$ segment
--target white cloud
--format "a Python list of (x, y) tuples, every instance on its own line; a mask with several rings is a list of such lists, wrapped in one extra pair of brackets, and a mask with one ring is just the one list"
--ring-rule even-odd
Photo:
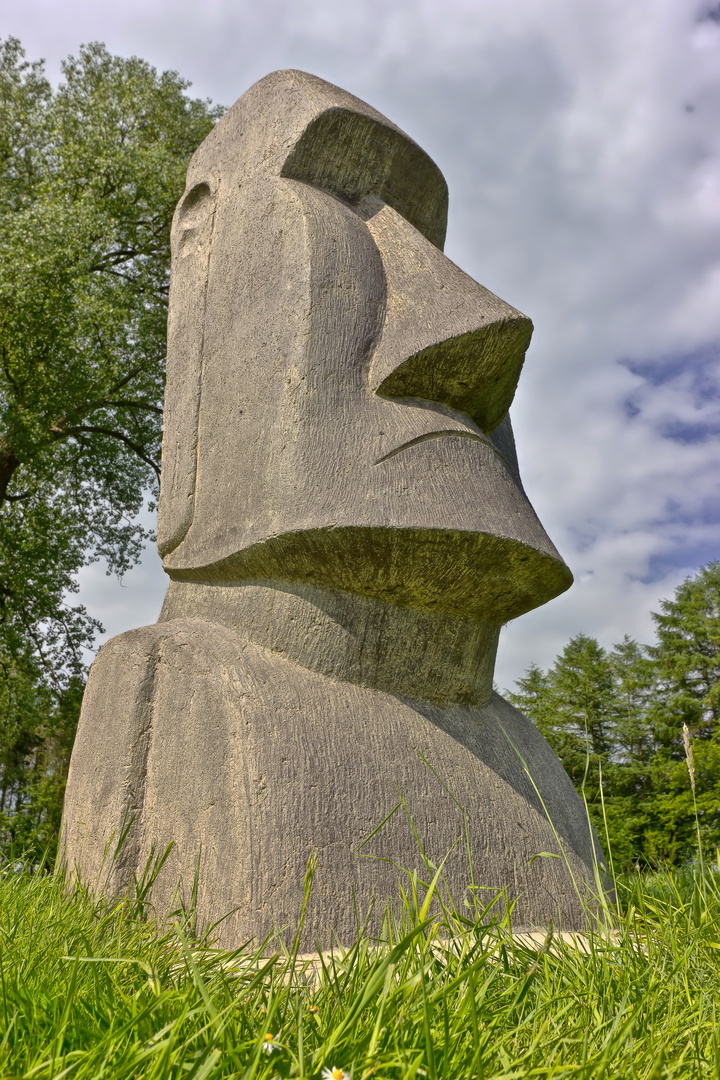
[[(720, 385), (713, 343), (720, 342), (720, 127), (720, 24), (701, 17), (706, 8), (669, 0), (599, 0), (591, 5), (565, 0), (364, 0), (348, 5), (335, 0), (189, 3), (185, 0), (122, 0), (107, 6), (88, 0), (27, 0), (6, 13), (3, 24), (56, 71), (59, 58), (86, 40), (102, 38), (114, 52), (135, 53), (193, 79), (196, 92), (230, 104), (252, 81), (278, 66), (301, 66), (354, 91), (399, 123), (435, 157), (451, 185), (451, 214), (447, 250), (451, 257), (486, 285), (532, 316), (537, 328), (514, 411), (523, 476), (533, 503), (578, 578), (571, 592), (509, 627), (503, 634), (497, 682), (506, 686), (533, 658), (547, 665), (571, 634), (583, 629), (610, 644), (627, 632), (648, 640), (652, 632), (649, 610), (702, 562), (720, 555), (717, 476)], [(83, 572), (83, 599), (115, 632), (154, 617), (165, 584), (156, 557), (150, 552), (142, 568), (128, 576), (126, 590), (107, 591), (98, 567)]]

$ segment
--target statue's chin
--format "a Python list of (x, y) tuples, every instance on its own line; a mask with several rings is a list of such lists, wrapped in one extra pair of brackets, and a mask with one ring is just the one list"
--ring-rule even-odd
[(563, 561), (514, 539), (487, 533), (434, 529), (343, 526), (286, 533), (248, 547), (220, 561), (192, 569), (170, 569), (170, 577), (179, 581), (230, 583), (264, 579), (306, 583), (341, 590), (403, 606), (429, 610), (501, 624), (539, 606), (565, 591), (572, 582), (572, 575)]

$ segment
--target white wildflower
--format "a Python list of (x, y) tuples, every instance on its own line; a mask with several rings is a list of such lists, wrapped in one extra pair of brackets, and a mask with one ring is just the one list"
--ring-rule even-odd
[(686, 723), (683, 723), (683, 740), (688, 769), (693, 793), (695, 792), (695, 776), (692, 745), (691, 742), (689, 729)]
[(269, 1054), (278, 1049), (278, 1045), (275, 1041), (275, 1035), (269, 1032), (265, 1034), (262, 1049)]

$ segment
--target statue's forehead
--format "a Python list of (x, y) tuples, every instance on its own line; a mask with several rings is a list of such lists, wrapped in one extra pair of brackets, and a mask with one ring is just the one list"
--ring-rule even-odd
[(193, 157), (188, 175), (189, 186), (213, 172), (224, 180), (245, 185), (263, 177), (286, 178), (304, 181), (356, 205), (369, 194), (377, 195), (401, 214), (436, 246), (442, 249), (447, 223), (447, 186), (440, 170), (426, 153), (396, 125), (356, 97), (310, 74), (291, 70), (272, 73), (251, 87), (223, 117)]

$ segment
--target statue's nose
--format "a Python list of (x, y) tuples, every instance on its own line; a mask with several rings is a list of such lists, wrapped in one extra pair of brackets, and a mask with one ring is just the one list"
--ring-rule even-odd
[(382, 333), (374, 354), (370, 372), (370, 387), (381, 396), (418, 398), (440, 402), (467, 413), (486, 434), (492, 432), (505, 416), (512, 401), (532, 331), (532, 321), (471, 279), (392, 208), (383, 204), (365, 219), (382, 255), (387, 282), (387, 311)]

